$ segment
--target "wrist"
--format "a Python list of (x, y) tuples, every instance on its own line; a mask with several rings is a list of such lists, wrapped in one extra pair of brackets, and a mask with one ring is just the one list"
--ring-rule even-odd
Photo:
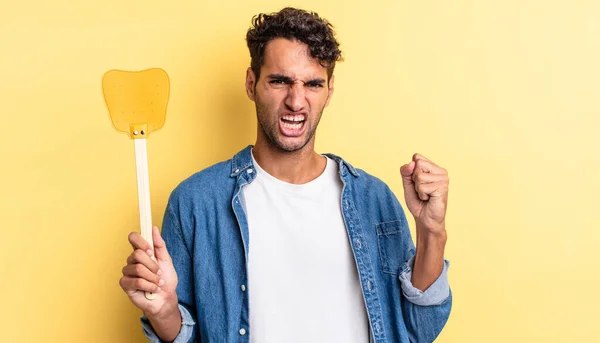
[(173, 342), (179, 334), (183, 323), (183, 319), (177, 302), (173, 303), (167, 303), (154, 315), (145, 313), (150, 323), (150, 324), (160, 339), (165, 342)]
[(167, 319), (170, 319), (175, 317), (180, 316), (180, 313), (178, 305), (178, 300), (176, 296), (174, 298), (165, 303), (161, 308), (155, 311), (145, 311), (144, 313), (150, 321), (163, 321)]
[(416, 226), (417, 236), (421, 236), (421, 237), (426, 239), (426, 241), (441, 241), (445, 242), (447, 238), (447, 233), (445, 228), (445, 224), (444, 222), (436, 224), (430, 225), (426, 225), (422, 223), (416, 222)]

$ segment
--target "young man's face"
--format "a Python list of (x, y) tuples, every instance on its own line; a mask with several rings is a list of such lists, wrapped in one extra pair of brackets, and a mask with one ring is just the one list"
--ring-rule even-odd
[(258, 121), (258, 134), (257, 143), (262, 140), (267, 144), (271, 144), (281, 150), (289, 152), (300, 150), (309, 143), (310, 148), (314, 148), (314, 135), (323, 111), (328, 104), (333, 93), (333, 75), (327, 83), (327, 69), (320, 65), (319, 61), (311, 57), (307, 44), (282, 38), (278, 38), (269, 42), (265, 49), (264, 61), (258, 82), (250, 67), (247, 72), (246, 87), (249, 98), (255, 102)]

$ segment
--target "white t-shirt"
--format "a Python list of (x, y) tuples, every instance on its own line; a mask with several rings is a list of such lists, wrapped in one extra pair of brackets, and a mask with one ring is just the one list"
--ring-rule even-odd
[(254, 161), (257, 174), (255, 180), (242, 188), (242, 198), (248, 219), (249, 233), (248, 282), (250, 326), (250, 339), (252, 343), (291, 343), (322, 342), (365, 343), (369, 342), (368, 320), (354, 259), (349, 243), (341, 211), (341, 199), (342, 185), (336, 163), (327, 157), (327, 166), (323, 173), (313, 181), (300, 185), (290, 184), (277, 179), (266, 172)]

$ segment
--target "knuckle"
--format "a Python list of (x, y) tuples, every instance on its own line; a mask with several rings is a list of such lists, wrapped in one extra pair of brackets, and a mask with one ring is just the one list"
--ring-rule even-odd
[(142, 275), (140, 274), (144, 271), (144, 267), (143, 265), (138, 263), (138, 264), (135, 265), (135, 271), (137, 275)]
[(133, 255), (134, 259), (134, 261), (141, 262), (144, 254), (146, 254), (140, 249), (136, 249), (132, 255)]
[(128, 285), (127, 278), (125, 277), (121, 277), (119, 281), (119, 283), (120, 287), (124, 290), (126, 290), (128, 289)]
[(143, 279), (139, 278), (135, 280), (134, 284), (137, 289), (141, 289), (144, 285), (144, 283)]

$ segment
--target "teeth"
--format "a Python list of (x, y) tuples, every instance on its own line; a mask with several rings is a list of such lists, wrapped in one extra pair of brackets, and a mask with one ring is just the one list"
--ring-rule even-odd
[(286, 128), (295, 130), (300, 128), (303, 125), (300, 123), (297, 124), (283, 123), (283, 126)]
[(291, 121), (297, 122), (304, 121), (304, 115), (287, 115), (282, 118), (289, 121)]

